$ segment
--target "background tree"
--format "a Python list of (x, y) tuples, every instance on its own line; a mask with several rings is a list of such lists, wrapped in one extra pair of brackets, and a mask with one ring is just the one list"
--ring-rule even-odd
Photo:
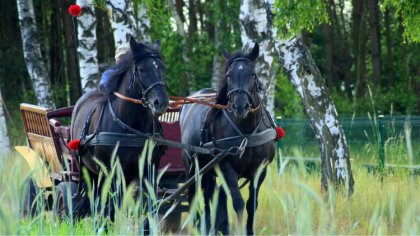
[(240, 10), (239, 20), (241, 27), (241, 33), (242, 45), (252, 47), (256, 41), (260, 44), (260, 54), (256, 66), (259, 78), (263, 83), (265, 90), (263, 96), (263, 100), (272, 116), (274, 116), (274, 85), (276, 81), (275, 53), (272, 35), (274, 35), (273, 30), (274, 25), (272, 24), (274, 17), (270, 9), (270, 2), (255, 0), (242, 0)]
[[(346, 185), (345, 186), (349, 195), (354, 191), (354, 181), (351, 168), (349, 149), (345, 137), (336, 109), (324, 80), (306, 45), (298, 38), (292, 38), (274, 41), (275, 46), (280, 62), (291, 81), (300, 95), (302, 101), (311, 126), (320, 145), (322, 173), (322, 186), (326, 191), (331, 183)], [(324, 3), (320, 2), (316, 5), (313, 1), (285, 2), (276, 1), (274, 8), (277, 14), (275, 20), (277, 28), (281, 31), (286, 29), (286, 35), (290, 37), (305, 28), (309, 30), (313, 28), (315, 23), (320, 23), (327, 20), (327, 14)], [(285, 14), (291, 14), (288, 11), (295, 9), (300, 14), (295, 14), (293, 18), (288, 18), (287, 21), (283, 18)], [(277, 38), (276, 31), (273, 31), (273, 37)], [(283, 36), (282, 32), (278, 36)]]
[(89, 1), (81, 0), (77, 0), (77, 4), (82, 7), (82, 13), (78, 18), (77, 16), (78, 45), (77, 49), (78, 53), (78, 58), (80, 71), (81, 87), (84, 93), (85, 92), (92, 90), (96, 88), (99, 77), (99, 71), (97, 55), (98, 55), (97, 48), (96, 21), (94, 4), (93, 0)]
[[(380, 57), (373, 57), (371, 34), (372, 27), (369, 21), (372, 15), (367, 0), (325, 0), (316, 2), (320, 13), (325, 14), (329, 21), (308, 22), (309, 29), (301, 30), (297, 27), (296, 34), (302, 33), (304, 43), (308, 46), (314, 60), (327, 81), (326, 85), (340, 115), (349, 115), (362, 116), (373, 112), (371, 102), (375, 101), (375, 112), (379, 111), (383, 114), (418, 114), (420, 108), (419, 71), (420, 53), (418, 28), (419, 10), (418, 1), (383, 0), (378, 2), (379, 10), (378, 18), (379, 38), (376, 48), (380, 47)], [(145, 31), (153, 40), (160, 39), (162, 51), (166, 67), (165, 75), (171, 95), (187, 95), (192, 91), (217, 84), (224, 61), (221, 55), (221, 49), (226, 48), (229, 52), (243, 48), (240, 27), (252, 29), (259, 25), (251, 25), (257, 21), (250, 20), (249, 25), (238, 23), (241, 1), (231, 0), (198, 1), (182, 0), (161, 0), (151, 1), (138, 0), (132, 1), (134, 17), (137, 27), (146, 20), (142, 20), (142, 11), (146, 10), (150, 25)], [(58, 107), (74, 104), (81, 94), (81, 79), (79, 75), (79, 60), (94, 61), (78, 57), (75, 43), (78, 33), (85, 33), (90, 37), (96, 33), (96, 66), (113, 63), (115, 50), (113, 32), (106, 8), (106, 1), (88, 1), (90, 9), (84, 11), (81, 16), (76, 18), (69, 15), (68, 8), (75, 0), (55, 1), (33, 1), (41, 54), (46, 68), (47, 79), (51, 85), (51, 98)], [(0, 86), (4, 101), (13, 117), (19, 117), (18, 104), (23, 101), (37, 104), (36, 93), (25, 66), (22, 39), (19, 24), (16, 0), (2, 0), (0, 4), (0, 16), (2, 20), (0, 27)], [(274, 89), (274, 113), (286, 117), (304, 116), (304, 107), (299, 94), (284, 73), (277, 73), (272, 79), (276, 81)], [(278, 14), (285, 14), (284, 19), (292, 19), (289, 31), (281, 29), (281, 33), (290, 32), (296, 22), (296, 16), (309, 10), (299, 7), (303, 2), (293, 0), (287, 11), (272, 12)], [(78, 20), (85, 20), (85, 14), (91, 14), (96, 23), (96, 30), (78, 30)], [(372, 82), (374, 58), (380, 60), (379, 82), (377, 90)], [(18, 121), (16, 127), (9, 129), (12, 140), (16, 138), (20, 140), (22, 130)], [(100, 72), (97, 68), (89, 83), (95, 89)], [(247, 36), (253, 40), (261, 40), (269, 29), (257, 29), (263, 33), (254, 39), (248, 31)], [(254, 18), (263, 12), (254, 11), (244, 18)], [(259, 1), (254, 3), (266, 2), (270, 4), (274, 1)], [(311, 11), (313, 4), (306, 7)], [(178, 34), (182, 28), (185, 34)], [(87, 54), (95, 51), (88, 49)], [(178, 22), (175, 13), (180, 17)], [(372, 88), (369, 94), (368, 86)], [(279, 58), (275, 55), (275, 62)]]
[(38, 37), (33, 4), (31, 0), (26, 1), (22, 0), (17, 0), (18, 13), (23, 46), (23, 49), (25, 61), (29, 75), (32, 81), (33, 87), (38, 103), (38, 105), (50, 108), (54, 108), (54, 105), (51, 94), (51, 90), (46, 67), (42, 56)]
[[(76, 18), (73, 17), (66, 11), (73, 2), (72, 0), (63, 0), (65, 1), (60, 1), (62, 10), (61, 15), (62, 20), (64, 35), (64, 45), (66, 45), (64, 52), (66, 61), (65, 65), (67, 81), (69, 89), (69, 93), (67, 99), (69, 101), (69, 105), (75, 104), (77, 100), (81, 95), (81, 82), (79, 74), (79, 68), (76, 45), (77, 41), (77, 23)], [(61, 66), (60, 69), (64, 70)]]
[[(144, 4), (139, 5), (140, 10), (138, 11), (139, 21), (136, 21), (135, 16), (135, 10), (132, 1), (128, 0), (110, 0), (112, 1), (107, 1), (107, 5), (110, 12), (110, 16), (111, 20), (112, 28), (114, 35), (115, 47), (116, 49), (125, 47), (126, 49), (128, 46), (129, 35), (133, 36), (138, 40), (144, 42), (150, 42), (150, 36), (147, 32), (150, 27), (150, 22), (147, 18), (146, 13), (146, 8)], [(141, 22), (138, 25), (137, 22)]]
[(4, 104), (2, 96), (0, 91), (0, 156), (3, 156), (9, 154), (11, 150), (10, 149), (10, 139), (9, 139), (7, 127), (6, 122), (4, 108), (3, 106)]

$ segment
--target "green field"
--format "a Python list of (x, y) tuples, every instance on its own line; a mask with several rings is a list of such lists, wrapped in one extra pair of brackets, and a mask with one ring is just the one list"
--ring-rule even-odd
[[(420, 233), (420, 182), (418, 178), (411, 175), (404, 171), (388, 173), (382, 178), (378, 176), (367, 172), (365, 168), (357, 164), (353, 165), (355, 181), (355, 191), (352, 197), (348, 198), (340, 191), (320, 192), (320, 174), (306, 172), (305, 168), (293, 167), (287, 168), (280, 176), (274, 163), (269, 166), (267, 179), (263, 185), (259, 199), (259, 207), (256, 215), (255, 232), (259, 234), (359, 234), (407, 234), (414, 235)], [(32, 218), (23, 217), (21, 212), (24, 183), (24, 179), (28, 174), (27, 167), (21, 163), (18, 155), (2, 158), (1, 166), (0, 197), (0, 234), (52, 234), (137, 234), (141, 225), (140, 218), (133, 209), (138, 209), (138, 205), (131, 199), (125, 197), (122, 209), (117, 211), (116, 222), (112, 223), (102, 217), (101, 212), (96, 212), (94, 216), (73, 222), (67, 220), (58, 221), (51, 212), (43, 211), (38, 215)], [(203, 232), (193, 226), (192, 221), (186, 212), (181, 219), (184, 226), (182, 233), (189, 234), (199, 234)], [(237, 226), (235, 214), (231, 207), (229, 211), (233, 234), (242, 234), (242, 227)], [(154, 233), (163, 232), (159, 229), (160, 225), (158, 220), (153, 223)]]

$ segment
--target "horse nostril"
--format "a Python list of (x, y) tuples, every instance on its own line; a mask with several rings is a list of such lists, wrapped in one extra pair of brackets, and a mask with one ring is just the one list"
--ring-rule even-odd
[(246, 103), (245, 106), (245, 110), (248, 110), (250, 108), (250, 104), (248, 103)]
[(160, 103), (158, 99), (156, 99), (153, 104), (155, 107), (159, 106)]

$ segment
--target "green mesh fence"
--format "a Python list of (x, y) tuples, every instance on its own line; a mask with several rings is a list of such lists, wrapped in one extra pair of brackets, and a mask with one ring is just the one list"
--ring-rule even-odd
[[(341, 118), (341, 122), (350, 150), (351, 158), (360, 160), (364, 162), (373, 163), (420, 164), (420, 116), (380, 116), (378, 117), (345, 117)], [(286, 135), (279, 143), (282, 151), (282, 156), (296, 157), (296, 155), (304, 157), (320, 157), (319, 145), (317, 140), (307, 119), (277, 118), (277, 123), (284, 128)], [(409, 145), (407, 145), (407, 136), (409, 139)]]

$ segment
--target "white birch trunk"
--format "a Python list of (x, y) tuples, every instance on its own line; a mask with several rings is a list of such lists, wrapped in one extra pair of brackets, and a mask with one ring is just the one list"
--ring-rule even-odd
[(144, 3), (140, 4), (139, 8), (137, 12), (138, 19), (137, 21), (134, 12), (135, 12), (132, 1), (128, 0), (111, 0), (107, 2), (111, 23), (114, 35), (115, 47), (117, 51), (121, 48), (128, 48), (129, 36), (131, 35), (137, 39), (142, 42), (150, 42), (150, 37), (149, 33), (150, 25), (150, 21), (147, 17), (147, 12), (146, 7)]
[(219, 83), (220, 79), (223, 75), (222, 74), (222, 66), (223, 68), (222, 62), (220, 56), (216, 55), (213, 56), (212, 65), (212, 69), (211, 86), (212, 88), (216, 89)]
[(354, 183), (350, 161), (350, 156), (343, 129), (339, 120), (337, 112), (325, 85), (322, 76), (314, 62), (307, 47), (302, 42), (297, 39), (293, 39), (285, 41), (277, 40), (277, 31), (273, 24), (274, 16), (272, 12), (274, 0), (242, 0), (240, 16), (241, 26), (241, 35), (243, 44), (253, 45), (254, 41), (260, 42), (261, 60), (258, 65), (260, 77), (270, 86), (268, 90), (268, 107), (270, 108), (274, 93), (275, 75), (272, 71), (272, 64), (274, 60), (274, 56), (277, 56), (280, 63), (288, 74), (289, 78), (299, 93), (303, 103), (312, 128), (319, 142), (321, 155), (322, 167), (322, 185), (324, 189), (328, 189), (328, 182), (339, 183), (345, 184), (349, 194), (353, 193)]
[(216, 52), (214, 56), (213, 55), (212, 66), (211, 86), (216, 89), (220, 79), (222, 75), (221, 75), (223, 64), (223, 58), (219, 55), (221, 55), (221, 40), (220, 35), (221, 19), (217, 20), (214, 29), (214, 35), (215, 49)]
[(5, 116), (3, 105), (4, 104), (2, 96), (0, 90), (0, 156), (5, 156), (9, 154), (10, 154), (11, 149), (10, 148), (10, 142), (8, 134)]
[(97, 85), (99, 77), (99, 70), (97, 56), (97, 49), (96, 26), (96, 20), (93, 0), (77, 0), (77, 4), (82, 7), (82, 11), (81, 15), (77, 17), (78, 29), (78, 49), (77, 47), (78, 55), (80, 72), (81, 84), (82, 89), (84, 93), (97, 88)]
[(147, 14), (147, 6), (145, 2), (141, 0), (141, 2), (137, 7), (138, 9), (136, 10), (137, 14), (137, 21), (136, 19), (137, 25), (136, 24), (137, 29), (137, 39), (138, 39), (142, 41), (151, 42), (150, 32), (151, 24), (150, 19)]
[(42, 57), (39, 40), (37, 35), (36, 22), (34, 12), (33, 4), (32, 0), (17, 0), (18, 13), (21, 33), (23, 46), (24, 58), (30, 78), (31, 78), (33, 87), (38, 105), (48, 108), (53, 108), (54, 106), (52, 99), (50, 83), (48, 77), (47, 69)]
[(350, 156), (344, 133), (337, 112), (321, 74), (314, 62), (308, 49), (300, 40), (295, 38), (287, 41), (274, 43), (278, 54), (279, 60), (299, 94), (303, 102), (311, 126), (320, 145), (322, 170), (322, 188), (328, 189), (328, 182), (345, 184), (349, 195), (354, 191), (354, 181), (351, 169)]
[(276, 75), (273, 62), (276, 55), (272, 44), (273, 38), (272, 39), (274, 25), (272, 25), (273, 19), (273, 15), (271, 12), (271, 8), (270, 1), (252, 0), (242, 0), (239, 17), (241, 32), (241, 37), (243, 46), (253, 47), (254, 43), (259, 43), (260, 49), (260, 55), (256, 64), (257, 74), (262, 82), (264, 87), (264, 93), (262, 94), (263, 100), (268, 110), (273, 117), (274, 115), (274, 90), (276, 79)]

